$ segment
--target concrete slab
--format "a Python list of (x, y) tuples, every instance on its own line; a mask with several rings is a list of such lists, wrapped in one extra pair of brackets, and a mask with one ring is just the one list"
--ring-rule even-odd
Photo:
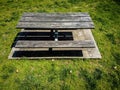
[[(35, 51), (44, 51), (48, 53), (47, 51), (50, 49), (46, 48), (18, 48), (12, 47), (11, 51), (8, 57), (8, 59), (20, 59), (24, 58), (31, 59), (44, 59), (59, 58), (80, 58), (85, 59), (83, 58), (88, 59), (100, 59), (101, 57), (101, 55), (98, 48), (93, 36), (91, 30), (89, 29), (80, 29), (76, 30), (59, 30), (59, 32), (72, 32), (74, 42), (75, 41), (86, 40), (90, 40), (94, 41), (95, 47), (96, 48), (53, 48), (54, 51), (68, 51), (76, 53), (74, 51), (79, 52), (77, 54), (76, 56), (74, 55), (73, 57), (72, 55), (68, 56), (46, 56), (48, 57), (44, 56), (39, 56), (39, 55), (34, 57), (30, 56), (31, 57), (24, 57), (26, 56), (21, 57), (17, 56), (16, 58), (15, 53), (21, 51), (22, 54), (22, 51), (27, 51), (25, 52), (30, 51), (28, 52), (32, 51), (30, 52)], [(22, 29), (21, 32), (44, 32), (42, 31), (46, 32), (50, 32), (50, 30), (26, 30)], [(80, 53), (82, 52), (82, 56)], [(77, 51), (82, 51), (80, 52)]]

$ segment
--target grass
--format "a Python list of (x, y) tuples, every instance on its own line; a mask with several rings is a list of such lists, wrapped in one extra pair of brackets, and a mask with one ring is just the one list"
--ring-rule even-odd
[[(0, 90), (55, 90), (119, 90), (120, 88), (120, 27), (120, 4), (119, 0), (46, 0), (11, 0), (1, 0), (0, 3)], [(40, 60), (29, 60), (25, 59), (21, 60), (8, 60), (8, 56), (10, 52), (11, 48), (10, 48), (15, 37), (20, 30), (19, 30), (15, 28), (18, 21), (23, 12), (49, 12), (47, 13), (56, 12), (89, 12), (95, 24), (95, 30), (92, 31), (100, 51), (102, 56), (102, 60), (85, 60), (77, 59), (63, 60), (65, 59), (57, 60), (44, 60), (46, 59)]]

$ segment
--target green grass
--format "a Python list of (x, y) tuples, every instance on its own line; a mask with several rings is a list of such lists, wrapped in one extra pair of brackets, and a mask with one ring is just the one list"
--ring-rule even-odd
[[(119, 0), (0, 0), (0, 90), (120, 90), (120, 4)], [(95, 30), (92, 31), (100, 51), (102, 56), (102, 60), (85, 60), (77, 59), (63, 60), (65, 59), (51, 61), (53, 60), (29, 60), (25, 59), (21, 60), (8, 60), (8, 56), (10, 52), (11, 48), (10, 48), (15, 37), (20, 30), (16, 29), (16, 25), (23, 12), (49, 12), (47, 13), (56, 12), (89, 12), (95, 24)]]

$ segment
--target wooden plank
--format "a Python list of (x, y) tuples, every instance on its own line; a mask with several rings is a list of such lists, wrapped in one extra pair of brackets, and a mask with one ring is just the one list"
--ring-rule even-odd
[(85, 12), (86, 13), (79, 12), (75, 13), (75, 12), (71, 13), (24, 13), (23, 16), (26, 17), (27, 15), (27, 17), (31, 16), (29, 17), (33, 16), (31, 17), (42, 16), (85, 16), (83, 17), (88, 16), (89, 16), (89, 14)]
[(93, 29), (94, 27), (94, 26), (93, 22), (43, 22), (45, 23), (41, 22), (19, 22), (17, 26), (17, 28), (28, 28), (43, 29)]
[(37, 47), (44, 48), (71, 48), (69, 47), (74, 48), (88, 48), (86, 47), (90, 48), (94, 48), (95, 47), (94, 42), (90, 41), (92, 40), (89, 40), (85, 41), (17, 41), (15, 47), (18, 48), (39, 48)]
[(54, 22), (52, 21), (58, 21), (62, 22), (66, 21), (71, 22), (79, 22), (77, 21), (83, 22), (87, 22), (85, 21), (89, 22), (92, 21), (90, 17), (78, 17), (80, 16), (74, 17), (67, 16), (65, 17), (60, 17), (56, 16), (52, 17), (41, 16), (39, 17), (23, 17), (19, 20), (21, 21), (24, 22), (22, 21), (27, 22), (41, 22), (48, 21), (46, 22), (50, 21)]

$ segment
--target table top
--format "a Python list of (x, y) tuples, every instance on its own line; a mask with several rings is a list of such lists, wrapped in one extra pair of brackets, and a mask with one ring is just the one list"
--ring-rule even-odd
[(77, 12), (79, 13), (24, 13), (19, 21), (17, 26), (15, 27), (22, 29), (37, 29), (52, 30), (50, 29), (58, 30), (73, 29), (94, 29), (94, 23), (93, 23), (91, 18), (89, 14), (87, 13)]

